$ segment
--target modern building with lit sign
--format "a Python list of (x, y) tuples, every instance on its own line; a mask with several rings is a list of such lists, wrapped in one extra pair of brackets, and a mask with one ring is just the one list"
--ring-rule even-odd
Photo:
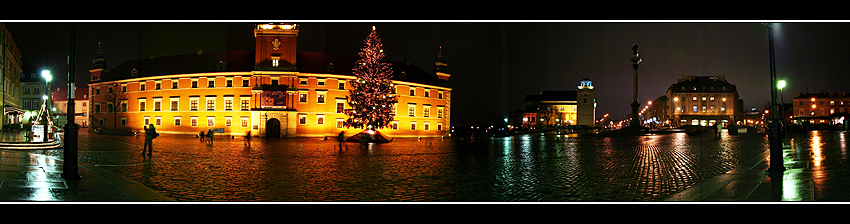
[[(254, 33), (256, 44), (255, 51), (202, 52), (174, 56), (154, 57), (123, 63), (113, 69), (107, 69), (102, 56), (94, 60), (89, 84), (91, 120), (92, 129), (111, 129), (115, 126), (122, 130), (143, 131), (143, 125), (153, 124), (159, 133), (194, 134), (211, 130), (227, 135), (243, 136), (250, 132), (252, 136), (271, 137), (320, 137), (335, 136), (343, 131), (350, 136), (362, 131), (343, 127), (342, 123), (347, 117), (342, 111), (349, 108), (346, 100), (350, 87), (347, 83), (357, 79), (351, 71), (359, 57), (297, 51), (298, 26), (294, 24), (264, 24), (255, 26)], [(399, 99), (397, 104), (393, 106), (396, 113), (391, 127), (379, 130), (389, 137), (438, 137), (449, 135), (451, 89), (448, 84), (450, 76), (439, 52), (433, 73), (427, 73), (410, 64), (392, 62), (393, 80)]]
[(595, 120), (596, 100), (594, 97), (594, 88), (590, 79), (586, 78), (580, 81), (576, 91), (541, 91), (540, 94), (527, 94), (524, 99), (522, 110), (517, 112), (511, 116), (522, 117), (521, 123), (511, 125), (526, 128), (550, 127), (578, 125), (591, 127), (595, 127)]

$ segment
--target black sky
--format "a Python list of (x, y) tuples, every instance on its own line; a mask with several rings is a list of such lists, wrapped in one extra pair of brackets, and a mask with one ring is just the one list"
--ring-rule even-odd
[[(613, 118), (624, 118), (629, 112), (633, 71), (630, 60), (632, 43), (638, 43), (643, 61), (639, 69), (639, 98), (642, 104), (661, 95), (683, 75), (705, 76), (724, 75), (729, 82), (736, 85), (746, 109), (756, 107), (761, 109), (770, 100), (769, 77), (770, 73), (768, 31), (759, 21), (723, 22), (475, 22), (439, 21), (435, 22), (301, 22), (297, 49), (304, 51), (356, 55), (372, 25), (377, 26), (388, 60), (410, 62), (430, 73), (440, 46), (452, 77), (453, 124), (467, 124), (477, 120), (486, 121), (520, 108), (524, 94), (535, 94), (543, 90), (574, 90), (582, 78), (590, 78), (595, 86), (598, 103), (597, 117), (609, 112)], [(190, 53), (198, 51), (253, 50), (252, 21), (244, 23), (132, 23), (122, 22), (76, 23), (77, 83), (87, 83), (91, 61), (95, 56), (98, 42), (102, 43), (104, 56), (112, 69), (125, 61), (149, 57), (150, 53), (159, 56)], [(843, 57), (850, 48), (844, 41), (850, 39), (850, 23), (841, 22), (795, 23), (782, 23), (776, 28), (775, 51), (777, 76), (788, 80), (789, 84), (783, 95), (786, 102), (805, 91), (850, 91)], [(65, 59), (69, 52), (70, 32), (68, 23), (18, 23), (6, 20), (25, 61), (52, 69), (55, 79), (68, 75)]]

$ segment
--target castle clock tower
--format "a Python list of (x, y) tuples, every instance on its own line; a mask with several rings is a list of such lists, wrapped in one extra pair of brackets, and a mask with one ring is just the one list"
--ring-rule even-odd
[(296, 43), (298, 32), (298, 28), (296, 24), (286, 24), (259, 24), (254, 30), (254, 35), (256, 40), (255, 57), (255, 69), (262, 70), (296, 71)]
[(577, 125), (586, 125), (590, 127), (595, 127), (595, 120), (596, 100), (594, 96), (594, 88), (590, 79), (586, 78), (581, 80), (580, 84), (577, 88), (577, 120), (576, 118)]

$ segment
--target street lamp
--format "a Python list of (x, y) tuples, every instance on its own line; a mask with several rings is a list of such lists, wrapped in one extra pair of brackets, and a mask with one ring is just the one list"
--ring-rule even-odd
[(40, 73), (45, 80), (46, 94), (42, 96), (44, 103), (43, 127), (44, 129), (43, 142), (47, 142), (49, 137), (48, 133), (48, 129), (50, 128), (48, 120), (49, 118), (49, 112), (48, 105), (49, 107), (48, 101), (49, 97), (50, 96), (46, 95), (50, 93), (49, 82), (53, 79), (49, 70), (44, 70)]
[[(770, 123), (768, 125), (770, 131), (768, 135), (769, 144), (770, 160), (771, 162), (768, 170), (775, 173), (781, 173), (785, 170), (782, 145), (782, 140), (780, 135), (780, 127), (778, 113), (774, 113), (773, 113), (770, 119)], [(770, 73), (771, 101), (771, 109), (775, 112), (779, 109), (776, 100), (777, 90), (777, 86), (775, 65), (774, 46), (774, 26), (769, 23), (762, 24), (767, 27), (769, 39)]]

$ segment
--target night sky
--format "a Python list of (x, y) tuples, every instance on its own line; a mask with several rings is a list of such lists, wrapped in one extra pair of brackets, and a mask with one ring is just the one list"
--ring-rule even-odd
[[(593, 80), (598, 101), (597, 118), (607, 113), (614, 119), (624, 119), (630, 110), (633, 68), (630, 61), (632, 44), (637, 43), (642, 61), (639, 70), (639, 99), (642, 105), (660, 96), (683, 75), (703, 76), (724, 75), (730, 83), (736, 85), (746, 111), (754, 107), (761, 109), (770, 101), (769, 82), (770, 72), (768, 30), (760, 21), (716, 22), (593, 22), (576, 21), (554, 22), (497, 22), (481, 21), (391, 22), (383, 21), (333, 22), (293, 21), (300, 25), (298, 51), (356, 55), (373, 25), (377, 26), (388, 60), (401, 62), (409, 60), (426, 72), (431, 72), (440, 46), (451, 76), (452, 88), (452, 123), (458, 125), (494, 120), (520, 108), (525, 94), (536, 94), (543, 90), (575, 90), (582, 78)], [(120, 21), (100, 23), (85, 22), (76, 24), (76, 76), (79, 84), (87, 84), (91, 62), (96, 56), (98, 42), (102, 43), (104, 56), (110, 69), (125, 61), (146, 58), (153, 54), (160, 56), (194, 53), (199, 49), (208, 52), (231, 50), (253, 50), (253, 21), (202, 23), (145, 23)], [(776, 75), (789, 83), (783, 95), (787, 103), (802, 92), (837, 91), (850, 91), (844, 57), (850, 50), (850, 23), (838, 22), (804, 22), (780, 23), (775, 30)], [(67, 75), (66, 56), (69, 52), (70, 32), (68, 23), (20, 23), (6, 21), (24, 60), (36, 65), (51, 68), (55, 80), (64, 80)]]

